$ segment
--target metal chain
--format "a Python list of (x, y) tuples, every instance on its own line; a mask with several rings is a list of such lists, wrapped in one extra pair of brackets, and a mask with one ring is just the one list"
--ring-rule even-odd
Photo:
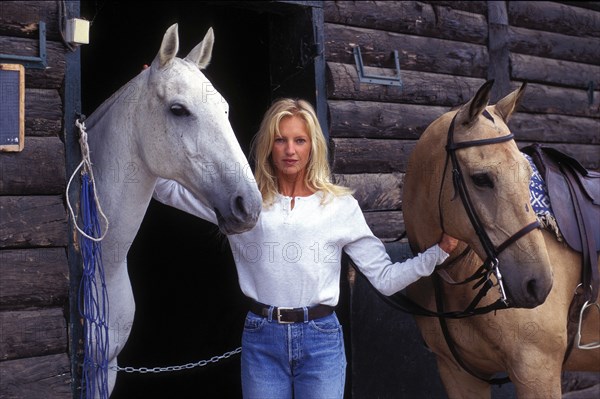
[(127, 373), (156, 373), (178, 371), (190, 369), (198, 367), (203, 367), (211, 363), (216, 363), (223, 359), (225, 359), (237, 354), (241, 353), (242, 349), (243, 348), (239, 347), (237, 349), (230, 351), (218, 356), (214, 356), (208, 360), (201, 360), (197, 362), (174, 366), (149, 368), (145, 367), (135, 368), (130, 366), (126, 367), (113, 366), (109, 369), (116, 371), (123, 371)]

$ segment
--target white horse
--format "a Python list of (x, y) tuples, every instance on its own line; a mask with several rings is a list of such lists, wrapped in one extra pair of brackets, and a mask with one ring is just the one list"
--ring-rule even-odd
[(117, 356), (124, 346), (129, 336), (134, 318), (135, 304), (127, 269), (126, 259), (129, 248), (137, 233), (152, 196), (156, 181), (160, 177), (177, 181), (216, 211), (221, 231), (226, 234), (234, 234), (249, 230), (256, 224), (261, 208), (261, 197), (247, 160), (238, 143), (228, 119), (228, 104), (201, 71), (210, 61), (214, 38), (211, 28), (203, 39), (184, 59), (176, 58), (179, 45), (176, 23), (166, 31), (159, 51), (151, 65), (105, 101), (86, 121), (91, 159), (100, 204), (109, 221), (107, 234), (102, 243), (109, 312), (108, 391), (112, 392), (116, 379)]

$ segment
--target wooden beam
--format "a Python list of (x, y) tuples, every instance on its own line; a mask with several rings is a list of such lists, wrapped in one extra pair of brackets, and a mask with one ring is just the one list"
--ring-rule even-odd
[[(594, 118), (600, 118), (600, 91), (596, 90), (593, 96), (593, 101), (590, 105), (588, 91), (584, 89), (559, 87), (543, 84), (529, 83), (518, 108), (519, 112), (524, 112), (536, 114), (554, 114)], [(576, 119), (574, 121), (576, 125), (582, 119)], [(584, 125), (580, 129), (587, 129)], [(588, 133), (592, 134), (593, 130)]]
[(333, 23), (384, 31), (439, 38), (470, 43), (485, 44), (487, 37), (487, 22), (485, 16), (480, 13), (474, 12), (472, 8), (467, 12), (440, 5), (414, 1), (378, 1), (374, 2), (358, 1), (325, 1), (325, 21)]
[[(65, 68), (65, 49), (62, 42), (46, 41), (46, 47), (48, 68), (44, 69), (33, 69), (27, 68), (25, 75), (26, 89), (34, 88), (43, 89), (61, 89), (64, 80)], [(38, 39), (29, 39), (13, 37), (0, 36), (0, 47), (2, 53), (6, 54), (26, 56), (38, 56), (37, 50), (38, 48)]]
[(66, 304), (69, 296), (69, 272), (65, 248), (40, 248), (38, 249), (6, 250), (0, 251), (0, 304), (0, 310), (10, 309), (14, 310), (29, 307), (61, 306)]
[(518, 113), (513, 115), (509, 122), (509, 126), (517, 138), (521, 140), (544, 142), (551, 144), (554, 143), (567, 142), (573, 144), (600, 144), (600, 119), (596, 119), (580, 117), (566, 116), (554, 114), (534, 114)]
[(487, 76), (488, 60), (487, 46), (420, 36), (395, 33), (328, 23), (325, 23), (325, 48), (327, 60), (347, 64), (354, 64), (353, 48), (358, 45), (361, 49), (364, 66), (395, 68), (395, 62), (391, 56), (394, 50), (398, 50), (401, 70), (414, 70), (463, 76), (484, 78)]
[(531, 56), (522, 54), (512, 53), (510, 56), (511, 63), (512, 79), (517, 80), (540, 83), (545, 83), (557, 86), (564, 86), (584, 89), (588, 88), (589, 82), (594, 82), (594, 87), (600, 87), (600, 65), (593, 65)]
[(510, 67), (509, 56), (508, 33), (508, 19), (506, 6), (505, 2), (493, 1), (488, 1), (488, 15), (489, 37), (488, 44), (489, 64), (487, 78), (495, 80), (491, 95), (491, 101), (494, 103), (505, 96), (509, 92), (510, 86)]
[(416, 141), (410, 140), (388, 140), (335, 138), (331, 140), (332, 146), (333, 168), (333, 172), (339, 174), (372, 173), (382, 173), (405, 172), (408, 161), (408, 156), (415, 146)]
[(577, 37), (554, 32), (548, 32), (518, 27), (510, 27), (508, 29), (510, 51), (526, 55), (570, 61), (596, 65), (600, 64), (600, 38), (588, 37)]
[(329, 100), (331, 125), (330, 130), (331, 137), (380, 138), (407, 139), (418, 139), (430, 123), (449, 109), (445, 107), (426, 106), (409, 104), (392, 104), (383, 102)]
[[(5, 36), (13, 36), (17, 37), (37, 39), (39, 35), (37, 24), (41, 21), (46, 22), (46, 34), (48, 40), (58, 41), (61, 40), (59, 25), (58, 2), (36, 1), (0, 1), (0, 35)], [(7, 54), (4, 49), (0, 53)]]
[(379, 238), (384, 242), (391, 242), (398, 239), (405, 231), (404, 221), (402, 212), (398, 211), (393, 211), (391, 212), (365, 212), (364, 215), (367, 223), (375, 236)]
[(338, 174), (333, 176), (336, 183), (354, 189), (354, 195), (363, 211), (396, 211), (401, 209), (404, 173), (374, 174)]
[(65, 154), (64, 145), (58, 137), (26, 137), (25, 145), (23, 151), (19, 153), (3, 154), (0, 158), (0, 195), (29, 195), (52, 194), (63, 194), (66, 186), (65, 165)]
[(41, 309), (13, 311), (0, 311), (0, 327), (0, 361), (62, 353), (67, 353), (67, 326), (63, 308), (45, 308)]
[(69, 358), (66, 353), (52, 355), (7, 361), (0, 362), (0, 396), (4, 399), (42, 398), (63, 399), (72, 399), (73, 395), (71, 385), (71, 374)]
[(58, 90), (54, 89), (25, 89), (25, 112), (26, 116), (25, 125), (25, 131), (28, 138), (32, 136), (60, 137), (62, 133), (62, 116), (63, 105)]
[[(376, 84), (359, 83), (358, 76), (355, 64), (345, 64), (333, 62), (328, 62), (328, 96), (332, 99), (343, 99), (414, 104), (433, 105), (452, 107), (465, 103), (475, 94), (477, 90), (485, 81), (484, 79), (408, 70), (401, 70), (402, 87), (394, 86), (384, 86)], [(390, 76), (396, 72), (389, 68), (383, 68), (365, 67), (365, 73), (383, 76)]]
[(555, 2), (545, 1), (530, 2), (526, 1), (512, 1), (508, 3), (508, 12), (510, 25), (549, 32), (553, 32), (580, 37), (600, 37), (600, 13), (593, 11)]
[(62, 196), (0, 196), (0, 248), (53, 247), (66, 246), (68, 242), (67, 218)]

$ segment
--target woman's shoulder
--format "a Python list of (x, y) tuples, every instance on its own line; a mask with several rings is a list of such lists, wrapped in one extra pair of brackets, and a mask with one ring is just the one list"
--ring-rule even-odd
[(324, 205), (331, 204), (335, 206), (353, 208), (359, 206), (357, 201), (354, 196), (350, 193), (337, 194), (331, 193), (326, 193), (321, 191), (316, 193), (321, 201)]

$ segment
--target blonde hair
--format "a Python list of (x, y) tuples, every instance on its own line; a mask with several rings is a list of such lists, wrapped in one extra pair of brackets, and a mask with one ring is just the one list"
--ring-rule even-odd
[(304, 120), (311, 143), (311, 152), (305, 175), (305, 183), (311, 190), (323, 192), (323, 204), (331, 195), (338, 196), (352, 193), (351, 189), (332, 183), (330, 170), (328, 162), (327, 145), (325, 138), (312, 105), (306, 101), (299, 99), (284, 98), (275, 101), (266, 112), (261, 123), (259, 130), (252, 143), (252, 153), (255, 164), (255, 178), (263, 198), (263, 203), (267, 206), (271, 205), (278, 191), (277, 177), (271, 158), (271, 154), (275, 137), (280, 135), (279, 126), (282, 119), (291, 116), (296, 116)]

